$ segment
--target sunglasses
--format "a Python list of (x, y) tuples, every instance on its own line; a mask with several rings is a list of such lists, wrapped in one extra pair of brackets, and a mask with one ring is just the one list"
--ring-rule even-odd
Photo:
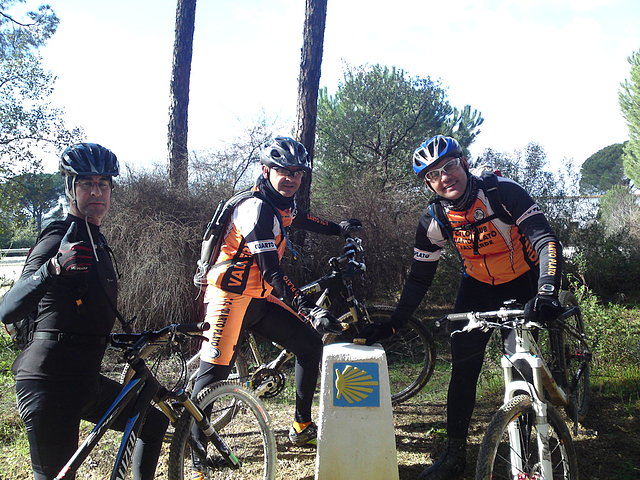
[(425, 177), (429, 182), (433, 182), (437, 180), (441, 177), (442, 173), (451, 174), (459, 167), (461, 162), (459, 158), (455, 158), (445, 164), (440, 168), (434, 169), (426, 172)]
[(92, 191), (96, 187), (102, 191), (106, 191), (111, 189), (112, 185), (110, 181), (106, 180), (101, 180), (96, 182), (88, 180), (80, 180), (75, 183), (79, 188), (85, 191)]
[(270, 167), (277, 172), (280, 176), (284, 176), (294, 178), (299, 178), (303, 176), (305, 171), (301, 169), (297, 170), (291, 170), (283, 167), (275, 166)]

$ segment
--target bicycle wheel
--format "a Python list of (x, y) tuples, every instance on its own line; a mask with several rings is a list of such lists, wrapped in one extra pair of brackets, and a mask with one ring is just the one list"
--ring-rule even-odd
[[(381, 340), (380, 343), (385, 351), (387, 362), (392, 400), (392, 404), (396, 405), (410, 398), (419, 392), (429, 380), (434, 370), (436, 357), (435, 346), (431, 333), (417, 318), (411, 317), (403, 328), (391, 337)], [(367, 308), (371, 322), (380, 323), (387, 321), (395, 309), (389, 306), (375, 305)], [(352, 324), (345, 333), (335, 337), (331, 342), (350, 341), (358, 337), (359, 331), (365, 326), (364, 322)], [(340, 317), (339, 321), (349, 323), (350, 312)]]
[[(520, 479), (529, 480), (542, 478), (541, 466), (538, 447), (538, 430), (535, 423), (535, 415), (531, 398), (527, 395), (519, 395), (501, 407), (492, 418), (481, 445), (477, 460), (475, 480)], [(552, 466), (551, 480), (577, 480), (578, 476), (576, 455), (570, 432), (558, 412), (548, 404), (547, 415), (549, 427), (549, 450)], [(510, 440), (509, 430), (513, 431), (513, 440)]]
[[(590, 362), (591, 354), (587, 343), (582, 316), (579, 311), (573, 315), (564, 319), (564, 325), (560, 333), (560, 347), (559, 352), (560, 364), (562, 368), (563, 380), (572, 398), (567, 408), (565, 409), (570, 418), (575, 418), (581, 422), (585, 419), (588, 411), (590, 399)], [(562, 291), (559, 296), (561, 304), (566, 307), (577, 306), (578, 302), (573, 294), (567, 291)]]
[[(212, 408), (212, 415), (221, 415), (220, 410), (235, 409), (230, 422), (218, 431), (219, 435), (241, 462), (241, 467), (235, 471), (224, 465), (218, 450), (209, 442), (208, 455), (215, 467), (207, 468), (205, 475), (208, 480), (256, 479), (271, 480), (275, 478), (277, 454), (275, 437), (270, 425), (270, 419), (263, 405), (248, 389), (231, 381), (215, 382), (200, 392), (197, 402), (201, 409)], [(193, 419), (186, 411), (179, 419), (169, 451), (168, 480), (181, 480), (188, 479), (191, 468), (191, 455), (190, 438)]]

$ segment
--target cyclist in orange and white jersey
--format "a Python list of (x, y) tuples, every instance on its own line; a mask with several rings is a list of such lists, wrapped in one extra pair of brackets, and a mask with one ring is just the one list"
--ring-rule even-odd
[[(322, 343), (321, 334), (341, 331), (340, 325), (332, 315), (304, 296), (284, 272), (280, 263), (287, 245), (287, 228), (291, 226), (314, 232), (330, 235), (341, 235), (361, 227), (360, 221), (355, 219), (347, 220), (338, 224), (296, 210), (294, 196), (300, 187), (303, 176), (312, 171), (306, 149), (302, 144), (288, 137), (276, 137), (263, 146), (261, 155), (262, 171), (254, 187), (258, 195), (244, 200), (236, 206), (223, 237), (220, 253), (207, 275), (207, 284), (204, 297), (205, 319), (212, 326), (208, 332), (209, 342), (203, 342), (199, 371), (193, 393), (194, 397), (204, 387), (229, 375), (243, 330), (248, 329), (279, 344), (296, 355), (295, 376), (297, 394), (294, 423), (289, 433), (290, 440), (297, 445), (315, 443), (317, 429), (311, 418), (311, 407), (322, 355)], [(315, 329), (301, 319), (301, 315), (307, 317)], [(196, 461), (194, 478), (199, 478)], [(200, 430), (195, 428), (193, 432), (196, 437)]]
[[(451, 240), (463, 263), (464, 273), (461, 279), (454, 308), (455, 312), (496, 310), (501, 307), (504, 301), (513, 299), (524, 305), (527, 318), (543, 321), (556, 316), (561, 310), (558, 298), (561, 276), (561, 245), (541, 210), (526, 191), (514, 181), (501, 177), (494, 178), (491, 186), (487, 178), (471, 175), (460, 144), (451, 137), (437, 135), (425, 141), (415, 152), (412, 160), (414, 171), (437, 196), (432, 205), (440, 204), (440, 209), (430, 208), (420, 220), (417, 228), (412, 266), (397, 306), (388, 323), (374, 325), (362, 334), (368, 345), (393, 334), (417, 309), (433, 280), (442, 250), (447, 240)], [(431, 480), (458, 478), (464, 472), (466, 461), (466, 439), (475, 402), (476, 386), (490, 332), (474, 331), (451, 336), (452, 370), (447, 403), (448, 446), (446, 452), (419, 477)], [(491, 198), (500, 198), (500, 205), (491, 204)], [(497, 188), (499, 195), (494, 195), (490, 188)], [(465, 324), (451, 328), (461, 329)]]

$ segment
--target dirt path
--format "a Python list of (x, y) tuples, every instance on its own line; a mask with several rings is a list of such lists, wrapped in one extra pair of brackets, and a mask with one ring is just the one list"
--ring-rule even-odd
[[(600, 480), (640, 480), (640, 416), (638, 411), (629, 411), (616, 398), (594, 395), (591, 412), (582, 429), (594, 431), (589, 434), (583, 433), (574, 438), (577, 453), (581, 479)], [(445, 402), (409, 402), (395, 409), (394, 416), (400, 480), (414, 480), (424, 468), (432, 463), (444, 446)], [(291, 413), (289, 406), (269, 405), (278, 441), (278, 479), (297, 480), (313, 480), (315, 469), (315, 449), (292, 447), (285, 441)], [(464, 480), (473, 479), (475, 461), (480, 442), (486, 427), (499, 402), (499, 398), (494, 396), (480, 399), (475, 409), (470, 438), (469, 465)]]

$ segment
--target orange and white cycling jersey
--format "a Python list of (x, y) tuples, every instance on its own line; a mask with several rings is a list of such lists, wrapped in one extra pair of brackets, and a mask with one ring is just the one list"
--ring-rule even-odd
[[(514, 279), (528, 271), (539, 263), (539, 256), (526, 236), (521, 232), (516, 224), (508, 224), (497, 218), (482, 224), (473, 229), (455, 229), (473, 223), (488, 217), (494, 213), (483, 191), (480, 190), (472, 206), (465, 211), (448, 210), (446, 214), (453, 228), (453, 241), (463, 260), (467, 274), (476, 279), (485, 283), (498, 284), (505, 283)], [(517, 220), (521, 221), (528, 216), (541, 213), (535, 204)], [(474, 240), (476, 245), (478, 251), (474, 251)]]
[[(271, 292), (272, 286), (265, 281), (256, 257), (260, 255), (269, 258), (278, 265), (284, 254), (286, 247), (286, 241), (284, 233), (272, 207), (258, 198), (249, 198), (238, 205), (233, 213), (231, 221), (224, 236), (219, 256), (215, 264), (208, 272), (207, 279), (209, 285), (214, 285), (224, 291), (246, 295), (250, 297), (267, 297)], [(292, 224), (292, 215), (290, 210), (278, 210), (285, 228)]]
[[(474, 224), (490, 217), (494, 214), (484, 190), (480, 188), (468, 207), (463, 210), (454, 210), (450, 204), (443, 204), (445, 214), (452, 229), (451, 236), (456, 249), (462, 260), (466, 274), (482, 282), (494, 285), (510, 282), (533, 268), (540, 268), (540, 282), (560, 286), (560, 273), (559, 262), (561, 247), (553, 231), (538, 206), (524, 189), (514, 181), (500, 177), (498, 183), (504, 209), (514, 219), (513, 223), (508, 223), (496, 217), (476, 226)], [(422, 284), (429, 285), (435, 273), (435, 266), (440, 258), (444, 246), (447, 241), (446, 226), (427, 211), (420, 220), (416, 233), (416, 241), (414, 249), (414, 272)], [(475, 182), (481, 182), (480, 178), (474, 178)]]

